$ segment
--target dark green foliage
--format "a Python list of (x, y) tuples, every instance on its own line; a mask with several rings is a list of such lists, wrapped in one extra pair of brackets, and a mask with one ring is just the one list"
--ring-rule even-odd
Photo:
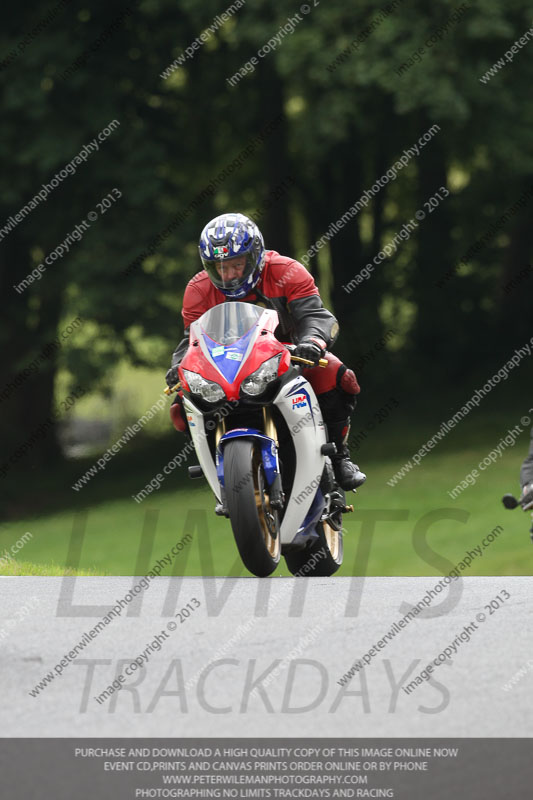
[[(218, 211), (265, 209), (260, 221), (270, 247), (300, 256), (430, 127), (438, 123), (441, 132), (330, 243), (333, 307), (341, 322), (340, 355), (353, 362), (391, 327), (399, 332), (393, 348), (368, 375), (367, 391), (409, 368), (412, 390), (455, 378), (471, 382), (470, 375), (497, 369), (530, 334), (531, 274), (510, 292), (503, 288), (531, 262), (533, 200), (511, 215), (461, 267), (459, 261), (533, 184), (532, 41), (485, 84), (478, 79), (531, 27), (530, 5), (524, 0), (472, 0), (451, 18), (460, 4), (408, 0), (378, 7), (374, 2), (310, 1), (310, 10), (265, 58), (233, 87), (227, 81), (299, 11), (250, 0), (166, 81), (159, 76), (228, 6), (212, 0), (147, 0), (116, 6), (94, 0), (86, 5), (36, 2), (11, 6), (4, 16), (0, 38), (0, 85), (2, 93), (0, 228), (113, 119), (121, 123), (100, 148), (0, 243), (2, 388), (30, 362), (63, 322), (81, 314), (94, 334), (89, 347), (65, 346), (2, 405), (3, 459), (51, 412), (58, 359), (69, 367), (75, 384), (104, 388), (110, 368), (126, 355), (133, 365), (156, 363), (163, 370), (182, 329), (179, 313), (185, 281), (199, 269), (195, 241), (205, 221)], [(443, 184), (451, 195), (350, 295), (342, 289)], [(20, 295), (14, 289), (115, 186), (123, 195), (71, 249)], [(214, 194), (201, 193), (271, 121), (282, 114), (281, 124), (219, 182)], [(31, 462), (37, 464), (57, 453), (53, 433), (35, 446)], [(124, 276), (127, 266), (150, 250), (151, 254)], [(17, 44), (33, 31), (37, 31), (22, 50)], [(456, 266), (452, 276), (439, 287), (441, 277)]]

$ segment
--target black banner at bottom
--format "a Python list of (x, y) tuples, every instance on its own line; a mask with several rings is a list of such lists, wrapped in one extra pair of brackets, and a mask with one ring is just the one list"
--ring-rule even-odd
[(0, 777), (3, 795), (11, 800), (50, 798), (57, 800), (122, 800), (140, 798), (369, 798), (396, 798), (400, 800), (520, 800), (533, 797), (533, 763), (530, 739), (363, 739), (337, 738), (281, 739), (277, 738), (135, 739), (128, 738), (84, 739), (2, 739), (0, 745)]

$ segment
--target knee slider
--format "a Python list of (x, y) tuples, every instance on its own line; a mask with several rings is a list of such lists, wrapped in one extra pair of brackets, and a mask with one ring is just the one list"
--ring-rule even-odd
[(343, 364), (339, 368), (337, 375), (337, 386), (346, 392), (351, 395), (355, 395), (359, 394), (361, 390), (354, 372)]
[(183, 397), (180, 392), (176, 397), (175, 401), (170, 407), (170, 415), (172, 423), (176, 430), (183, 433), (187, 431), (188, 427), (186, 416), (182, 404)]

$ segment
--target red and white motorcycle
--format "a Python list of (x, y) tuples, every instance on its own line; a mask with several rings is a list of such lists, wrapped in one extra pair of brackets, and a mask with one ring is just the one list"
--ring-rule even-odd
[(190, 477), (205, 476), (217, 500), (216, 513), (229, 518), (240, 555), (249, 571), (259, 577), (271, 575), (284, 555), (289, 570), (296, 575), (330, 576), (339, 569), (343, 559), (342, 514), (354, 508), (346, 506), (344, 493), (336, 483), (330, 458), (336, 451), (335, 444), (327, 442), (325, 426), (315, 393), (301, 372), (301, 366), (312, 363), (290, 355), (290, 347), (276, 339), (274, 332), (278, 324), (277, 312), (241, 302), (225, 302), (212, 308), (190, 326), (189, 348), (179, 368), (180, 384), (184, 397), (183, 404), (199, 465), (189, 468)]

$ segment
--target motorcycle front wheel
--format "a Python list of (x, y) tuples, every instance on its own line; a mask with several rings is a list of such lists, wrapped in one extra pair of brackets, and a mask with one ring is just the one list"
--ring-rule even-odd
[(277, 510), (271, 508), (261, 455), (260, 447), (251, 439), (233, 439), (224, 446), (224, 478), (227, 507), (234, 536), (241, 559), (249, 571), (258, 577), (265, 577), (274, 572), (280, 560), (281, 551), (279, 515)]

